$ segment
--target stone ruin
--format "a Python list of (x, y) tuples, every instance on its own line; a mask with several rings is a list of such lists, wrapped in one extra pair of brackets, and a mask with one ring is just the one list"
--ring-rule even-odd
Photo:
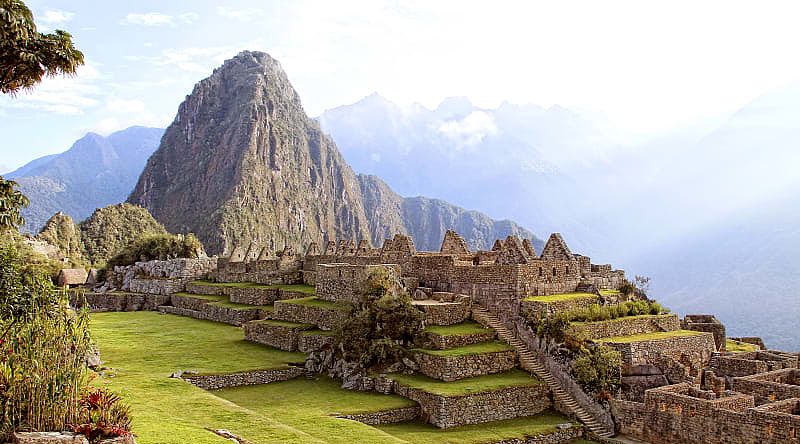
[[(133, 294), (115, 296), (89, 295), (86, 300), (96, 309), (130, 310), (149, 309), (243, 326), (246, 339), (286, 350), (309, 353), (306, 371), (325, 372), (342, 380), (345, 387), (399, 394), (417, 401), (419, 408), (385, 413), (380, 421), (421, 416), (441, 428), (532, 415), (550, 407), (581, 418), (596, 434), (611, 429), (653, 443), (729, 443), (732, 435), (744, 443), (795, 442), (799, 426), (798, 355), (766, 349), (758, 338), (742, 338), (762, 349), (749, 353), (727, 353), (725, 327), (712, 315), (687, 315), (683, 320), (672, 314), (641, 316), (572, 325), (566, 333), (590, 342), (598, 341), (619, 351), (623, 360), (621, 393), (603, 407), (583, 392), (560, 361), (550, 355), (554, 346), (533, 333), (522, 315), (551, 316), (563, 311), (624, 300), (617, 290), (625, 281), (624, 272), (606, 264), (592, 264), (589, 257), (572, 253), (560, 234), (553, 233), (538, 256), (529, 240), (510, 236), (496, 241), (490, 250), (471, 251), (459, 233), (448, 230), (438, 252), (418, 252), (409, 236), (398, 234), (376, 249), (364, 240), (329, 240), (323, 249), (312, 242), (303, 255), (286, 248), (272, 255), (268, 248), (253, 244), (234, 247), (230, 257), (197, 264), (185, 262), (180, 265), (141, 264), (113, 273)], [(555, 381), (541, 386), (505, 390), (448, 399), (395, 382), (385, 376), (360, 376), (346, 363), (333, 363), (329, 349), (333, 337), (328, 333), (346, 320), (349, 307), (362, 302), (363, 287), (371, 270), (380, 268), (395, 276), (413, 296), (413, 304), (425, 314), (426, 325), (452, 326), (473, 318), (488, 326), (490, 321), (479, 310), (499, 319), (487, 332), (455, 337), (428, 335), (423, 342), (428, 349), (446, 349), (497, 339), (503, 328), (511, 330), (519, 343), (505, 351), (446, 359), (431, 353), (417, 352), (401, 367), (445, 382), (502, 372), (524, 364), (523, 354), (532, 352)], [(298, 377), (299, 369), (283, 372), (193, 377), (192, 384), (213, 388), (245, 383), (265, 383)], [(680, 333), (651, 340), (616, 341), (612, 338), (667, 332)], [(224, 295), (236, 307), (220, 306), (190, 295)], [(287, 287), (297, 284), (313, 285), (316, 304), (304, 304), (310, 296)], [(199, 280), (249, 283), (245, 286), (219, 286)], [(540, 297), (572, 294), (576, 297), (552, 301)], [(567, 401), (554, 395), (556, 389), (567, 393)]]

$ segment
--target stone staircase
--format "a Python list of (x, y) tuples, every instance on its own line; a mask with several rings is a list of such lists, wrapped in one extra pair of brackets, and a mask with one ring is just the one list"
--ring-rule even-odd
[(473, 306), (472, 312), (475, 320), (485, 324), (497, 331), (499, 338), (505, 341), (515, 348), (518, 353), (521, 368), (534, 374), (545, 382), (553, 393), (553, 398), (569, 409), (580, 421), (584, 423), (591, 432), (602, 438), (609, 438), (614, 436), (613, 430), (609, 430), (600, 422), (585, 410), (568, 392), (563, 389), (558, 381), (539, 361), (536, 356), (523, 341), (516, 337), (514, 333), (504, 326), (500, 320), (485, 309)]

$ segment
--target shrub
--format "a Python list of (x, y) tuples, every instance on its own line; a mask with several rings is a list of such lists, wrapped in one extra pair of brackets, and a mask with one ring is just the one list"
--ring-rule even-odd
[[(7, 246), (0, 249), (0, 370), (0, 439), (7, 438), (16, 430), (64, 430), (80, 421), (81, 409), (81, 396), (87, 380), (87, 356), (91, 347), (88, 311), (75, 312), (69, 309), (64, 292), (57, 290), (46, 276), (32, 272), (24, 267), (14, 247)], [(119, 417), (120, 406), (115, 406), (115, 417)]]
[(0, 254), (0, 267), (3, 271), (0, 306), (0, 312), (3, 335), (0, 339), (0, 396), (2, 403), (0, 433), (5, 437), (19, 428), (27, 428), (35, 430), (63, 430), (77, 418), (77, 401), (85, 381), (86, 358), (90, 345), (88, 312), (75, 313), (67, 308), (64, 292), (57, 292), (50, 281), (45, 276), (24, 274), (15, 262), (19, 260), (13, 249), (5, 249)]
[(598, 398), (609, 399), (620, 385), (621, 371), (621, 357), (619, 352), (609, 347), (603, 346), (597, 346), (590, 349), (583, 349), (573, 363), (572, 370), (573, 375), (582, 388), (589, 393), (595, 394)]
[(124, 404), (119, 396), (103, 388), (92, 387), (85, 390), (80, 400), (80, 407), (78, 424), (72, 427), (74, 432), (82, 434), (87, 437), (90, 443), (96, 443), (104, 439), (131, 435), (130, 429), (131, 427), (130, 410), (128, 406)]
[(655, 315), (669, 312), (663, 307), (655, 301), (640, 300), (629, 301), (616, 305), (604, 305), (594, 304), (585, 308), (570, 311), (560, 314), (566, 317), (569, 321), (580, 322), (590, 322), (603, 321), (630, 316), (646, 315), (648, 314)]
[(415, 336), (422, 330), (424, 314), (411, 305), (411, 298), (401, 285), (397, 278), (384, 269), (372, 270), (363, 291), (365, 301), (355, 308), (353, 315), (337, 330), (337, 338), (346, 359), (358, 362), (364, 368), (397, 362), (404, 357), (406, 348), (412, 344)]
[(131, 265), (138, 261), (147, 260), (165, 260), (177, 258), (195, 258), (204, 254), (203, 246), (193, 233), (185, 236), (166, 234), (150, 234), (142, 236), (126, 247), (107, 262), (106, 269), (111, 269), (115, 266)]

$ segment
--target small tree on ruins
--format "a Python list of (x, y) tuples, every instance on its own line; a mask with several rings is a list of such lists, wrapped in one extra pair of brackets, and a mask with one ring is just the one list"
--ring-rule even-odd
[(414, 338), (422, 329), (424, 314), (411, 305), (411, 297), (402, 287), (397, 277), (384, 269), (376, 269), (371, 272), (363, 291), (364, 297), (362, 303), (355, 307), (353, 314), (340, 328), (337, 335), (345, 360), (358, 362), (363, 369), (378, 365), (385, 365), (400, 361), (405, 355), (406, 348), (412, 345)]

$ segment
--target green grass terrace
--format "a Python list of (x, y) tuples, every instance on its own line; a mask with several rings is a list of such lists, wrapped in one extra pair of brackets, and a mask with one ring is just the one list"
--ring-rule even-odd
[(306, 298), (289, 299), (281, 300), (280, 303), (298, 305), (310, 307), (346, 311), (350, 311), (353, 307), (352, 305), (344, 302), (338, 302), (323, 300), (316, 297), (304, 297)]
[[(550, 412), (532, 417), (441, 430), (419, 421), (375, 427), (336, 417), (341, 415), (385, 410), (412, 405), (411, 401), (394, 395), (342, 390), (337, 382), (325, 377), (312, 380), (301, 378), (272, 384), (206, 391), (180, 380), (168, 377), (177, 370), (193, 370), (205, 375), (271, 368), (282, 368), (303, 362), (306, 356), (244, 341), (240, 328), (214, 322), (152, 312), (130, 312), (126, 313), (95, 313), (91, 315), (93, 336), (99, 347), (106, 370), (93, 382), (119, 392), (132, 407), (134, 433), (139, 444), (220, 444), (231, 443), (206, 429), (225, 429), (254, 444), (279, 443), (330, 443), (334, 444), (371, 443), (449, 443), (476, 444), (519, 438), (553, 432), (558, 424), (570, 422), (569, 418)], [(447, 394), (470, 393), (518, 385), (539, 384), (538, 380), (521, 371), (468, 379), (453, 383), (444, 383), (423, 377), (397, 376), (409, 383)]]
[(633, 335), (601, 338), (594, 340), (594, 342), (603, 343), (601, 342), (610, 343), (626, 343), (641, 342), (664, 339), (679, 337), (688, 337), (701, 335), (706, 333), (697, 331), (683, 330), (674, 330), (674, 331), (646, 333)]
[(737, 341), (730, 339), (726, 339), (726, 352), (739, 353), (759, 351), (758, 345)]
[(247, 310), (258, 309), (266, 311), (273, 311), (274, 307), (271, 305), (253, 305), (236, 303), (230, 302), (229, 297), (220, 295), (206, 295), (181, 292), (175, 294), (178, 296), (186, 297), (208, 301), (208, 304), (211, 305), (239, 310)]
[(192, 283), (203, 285), (223, 287), (234, 288), (249, 288), (272, 289), (277, 289), (287, 291), (293, 291), (312, 295), (315, 294), (315, 287), (310, 285), (302, 284), (272, 285), (259, 284), (251, 282), (217, 282), (206, 280), (197, 280)]
[(508, 345), (499, 341), (488, 341), (485, 342), (462, 346), (441, 350), (422, 349), (418, 348), (412, 349), (413, 352), (418, 352), (436, 356), (451, 357), (468, 356), (509, 351), (513, 349)]
[(550, 303), (568, 301), (580, 299), (597, 299), (597, 295), (591, 293), (578, 292), (572, 293), (557, 294), (541, 296), (531, 296), (527, 297), (522, 301), (531, 302)]
[(529, 387), (538, 385), (544, 382), (526, 372), (518, 369), (513, 369), (507, 372), (462, 379), (457, 381), (446, 382), (418, 374), (409, 375), (399, 374), (392, 374), (388, 377), (408, 387), (419, 389), (434, 394), (447, 397), (456, 397), (476, 393), (481, 393), (499, 390), (512, 387)]
[(429, 333), (441, 336), (455, 336), (488, 333), (493, 331), (476, 322), (472, 321), (466, 321), (461, 323), (447, 326), (439, 326), (433, 325), (427, 326), (424, 330), (425, 333)]

